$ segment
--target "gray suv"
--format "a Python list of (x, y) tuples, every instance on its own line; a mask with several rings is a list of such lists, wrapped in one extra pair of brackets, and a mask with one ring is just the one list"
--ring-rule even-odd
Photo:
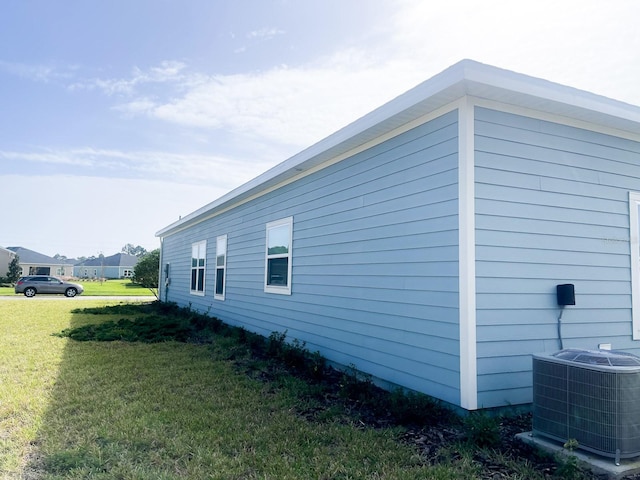
[(30, 276), (21, 277), (15, 285), (15, 294), (23, 293), (27, 297), (33, 297), (37, 294), (63, 294), (69, 297), (74, 297), (85, 290), (81, 285), (64, 281), (56, 277), (44, 275), (34, 275)]

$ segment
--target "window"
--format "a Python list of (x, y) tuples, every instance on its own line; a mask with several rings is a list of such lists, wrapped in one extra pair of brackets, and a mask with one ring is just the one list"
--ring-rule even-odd
[(123, 277), (128, 278), (134, 277), (133, 276), (133, 270), (129, 269), (124, 269), (123, 272)]
[(266, 254), (265, 277), (265, 292), (283, 294), (291, 294), (291, 273), (292, 267), (291, 263), (292, 251), (292, 236), (293, 216), (269, 223), (266, 225)]
[(225, 296), (225, 286), (227, 246), (227, 235), (217, 236), (216, 245), (216, 274), (214, 298), (221, 300), (224, 300)]
[(197, 243), (192, 244), (191, 275), (191, 284), (190, 289), (191, 293), (198, 295), (204, 295), (205, 270), (206, 266), (206, 241), (202, 241)]

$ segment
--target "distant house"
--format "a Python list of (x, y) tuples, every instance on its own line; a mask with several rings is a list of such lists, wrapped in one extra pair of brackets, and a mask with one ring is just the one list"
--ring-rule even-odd
[[(285, 332), (339, 365), (352, 365), (381, 381), (423, 392), (468, 410), (530, 403), (532, 399), (532, 353), (558, 351), (561, 346), (594, 349), (603, 347), (640, 354), (640, 108), (569, 87), (474, 62), (462, 61), (224, 196), (161, 229), (161, 300), (178, 303), (265, 335), (275, 331)], [(557, 285), (574, 285), (575, 301), (570, 294), (557, 296)]]
[(13, 251), (0, 247), (0, 277), (6, 277), (9, 269), (9, 266), (16, 254)]
[(103, 278), (110, 279), (131, 278), (136, 264), (138, 260), (136, 256), (123, 253), (119, 253), (106, 257), (89, 259), (76, 264), (73, 269), (75, 277), (82, 278)]
[(71, 277), (73, 274), (73, 265), (71, 261), (67, 260), (59, 260), (37, 252), (21, 247), (8, 247), (6, 248), (19, 256), (19, 263), (22, 270), (22, 275), (52, 275), (64, 277)]

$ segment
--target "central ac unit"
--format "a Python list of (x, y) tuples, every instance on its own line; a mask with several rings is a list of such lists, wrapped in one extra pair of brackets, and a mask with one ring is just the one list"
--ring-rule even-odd
[(640, 456), (640, 357), (629, 353), (616, 351), (566, 349), (552, 354), (537, 354), (533, 356), (533, 434), (547, 437), (564, 443), (571, 439), (578, 441), (578, 448), (615, 459), (618, 464), (620, 459)]

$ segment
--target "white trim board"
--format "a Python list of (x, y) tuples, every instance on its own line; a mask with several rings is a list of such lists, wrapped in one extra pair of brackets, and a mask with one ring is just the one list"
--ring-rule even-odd
[(459, 216), (459, 316), (460, 380), (460, 406), (468, 410), (474, 410), (478, 409), (477, 380), (476, 306), (475, 237), (475, 215), (474, 134), (474, 105), (471, 99), (465, 98), (459, 108), (458, 130), (459, 152), (458, 178)]
[(632, 336), (633, 340), (640, 340), (640, 244), (640, 193), (636, 192), (629, 192), (630, 251), (631, 269), (632, 313)]

